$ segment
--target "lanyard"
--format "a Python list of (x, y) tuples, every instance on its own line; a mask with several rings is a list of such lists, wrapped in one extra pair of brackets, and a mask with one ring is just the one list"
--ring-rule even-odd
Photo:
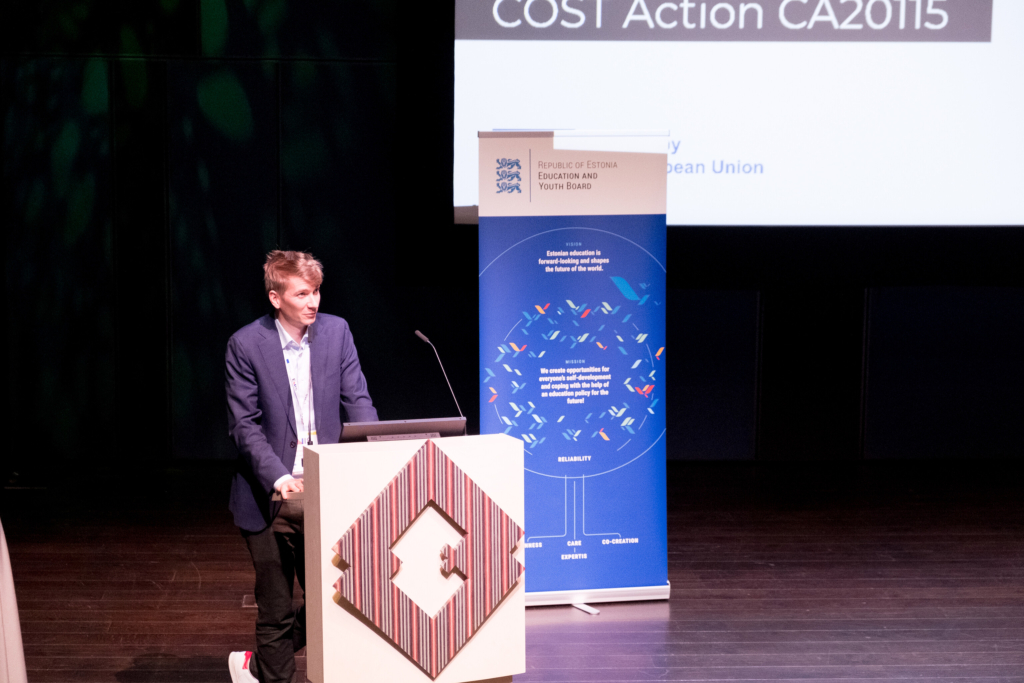
[(288, 373), (294, 401), (298, 409), (300, 423), (297, 427), (297, 432), (306, 431), (307, 435), (306, 445), (312, 445), (312, 427), (309, 418), (311, 412), (312, 380), (311, 366), (307, 371), (308, 381), (305, 395), (300, 395), (298, 386), (299, 358), (303, 358), (306, 350), (300, 346), (298, 354), (294, 363), (287, 362)]

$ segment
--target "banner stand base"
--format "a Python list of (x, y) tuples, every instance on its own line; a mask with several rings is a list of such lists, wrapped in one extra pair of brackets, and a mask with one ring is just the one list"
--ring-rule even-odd
[(582, 603), (591, 603), (660, 600), (668, 600), (670, 596), (670, 582), (660, 586), (651, 586), (580, 590), (533, 592), (526, 592), (526, 607), (556, 605), (572, 605)]

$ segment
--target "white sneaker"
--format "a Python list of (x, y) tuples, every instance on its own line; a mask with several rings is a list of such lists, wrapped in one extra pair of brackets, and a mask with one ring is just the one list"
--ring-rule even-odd
[(229, 671), (231, 676), (232, 683), (258, 683), (256, 678), (252, 674), (249, 667), (251, 659), (254, 654), (250, 651), (239, 651), (230, 653), (228, 660)]

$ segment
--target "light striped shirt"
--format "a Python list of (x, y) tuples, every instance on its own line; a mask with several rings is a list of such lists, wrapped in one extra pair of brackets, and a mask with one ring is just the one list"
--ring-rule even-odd
[[(291, 391), (296, 430), (298, 435), (296, 457), (291, 476), (301, 477), (303, 473), (303, 445), (317, 445), (310, 365), (310, 348), (307, 330), (299, 344), (286, 331), (279, 320), (274, 319), (279, 334)], [(275, 483), (275, 489), (290, 477), (284, 476)]]

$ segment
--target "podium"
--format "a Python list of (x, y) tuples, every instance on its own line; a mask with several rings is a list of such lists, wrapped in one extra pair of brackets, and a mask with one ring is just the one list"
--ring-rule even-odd
[(525, 611), (523, 467), (523, 443), (505, 434), (322, 445), (304, 448), (305, 597), (307, 620), (307, 678), (314, 683), (354, 683), (385, 681), (400, 683), (511, 681), (513, 674), (525, 672)]

